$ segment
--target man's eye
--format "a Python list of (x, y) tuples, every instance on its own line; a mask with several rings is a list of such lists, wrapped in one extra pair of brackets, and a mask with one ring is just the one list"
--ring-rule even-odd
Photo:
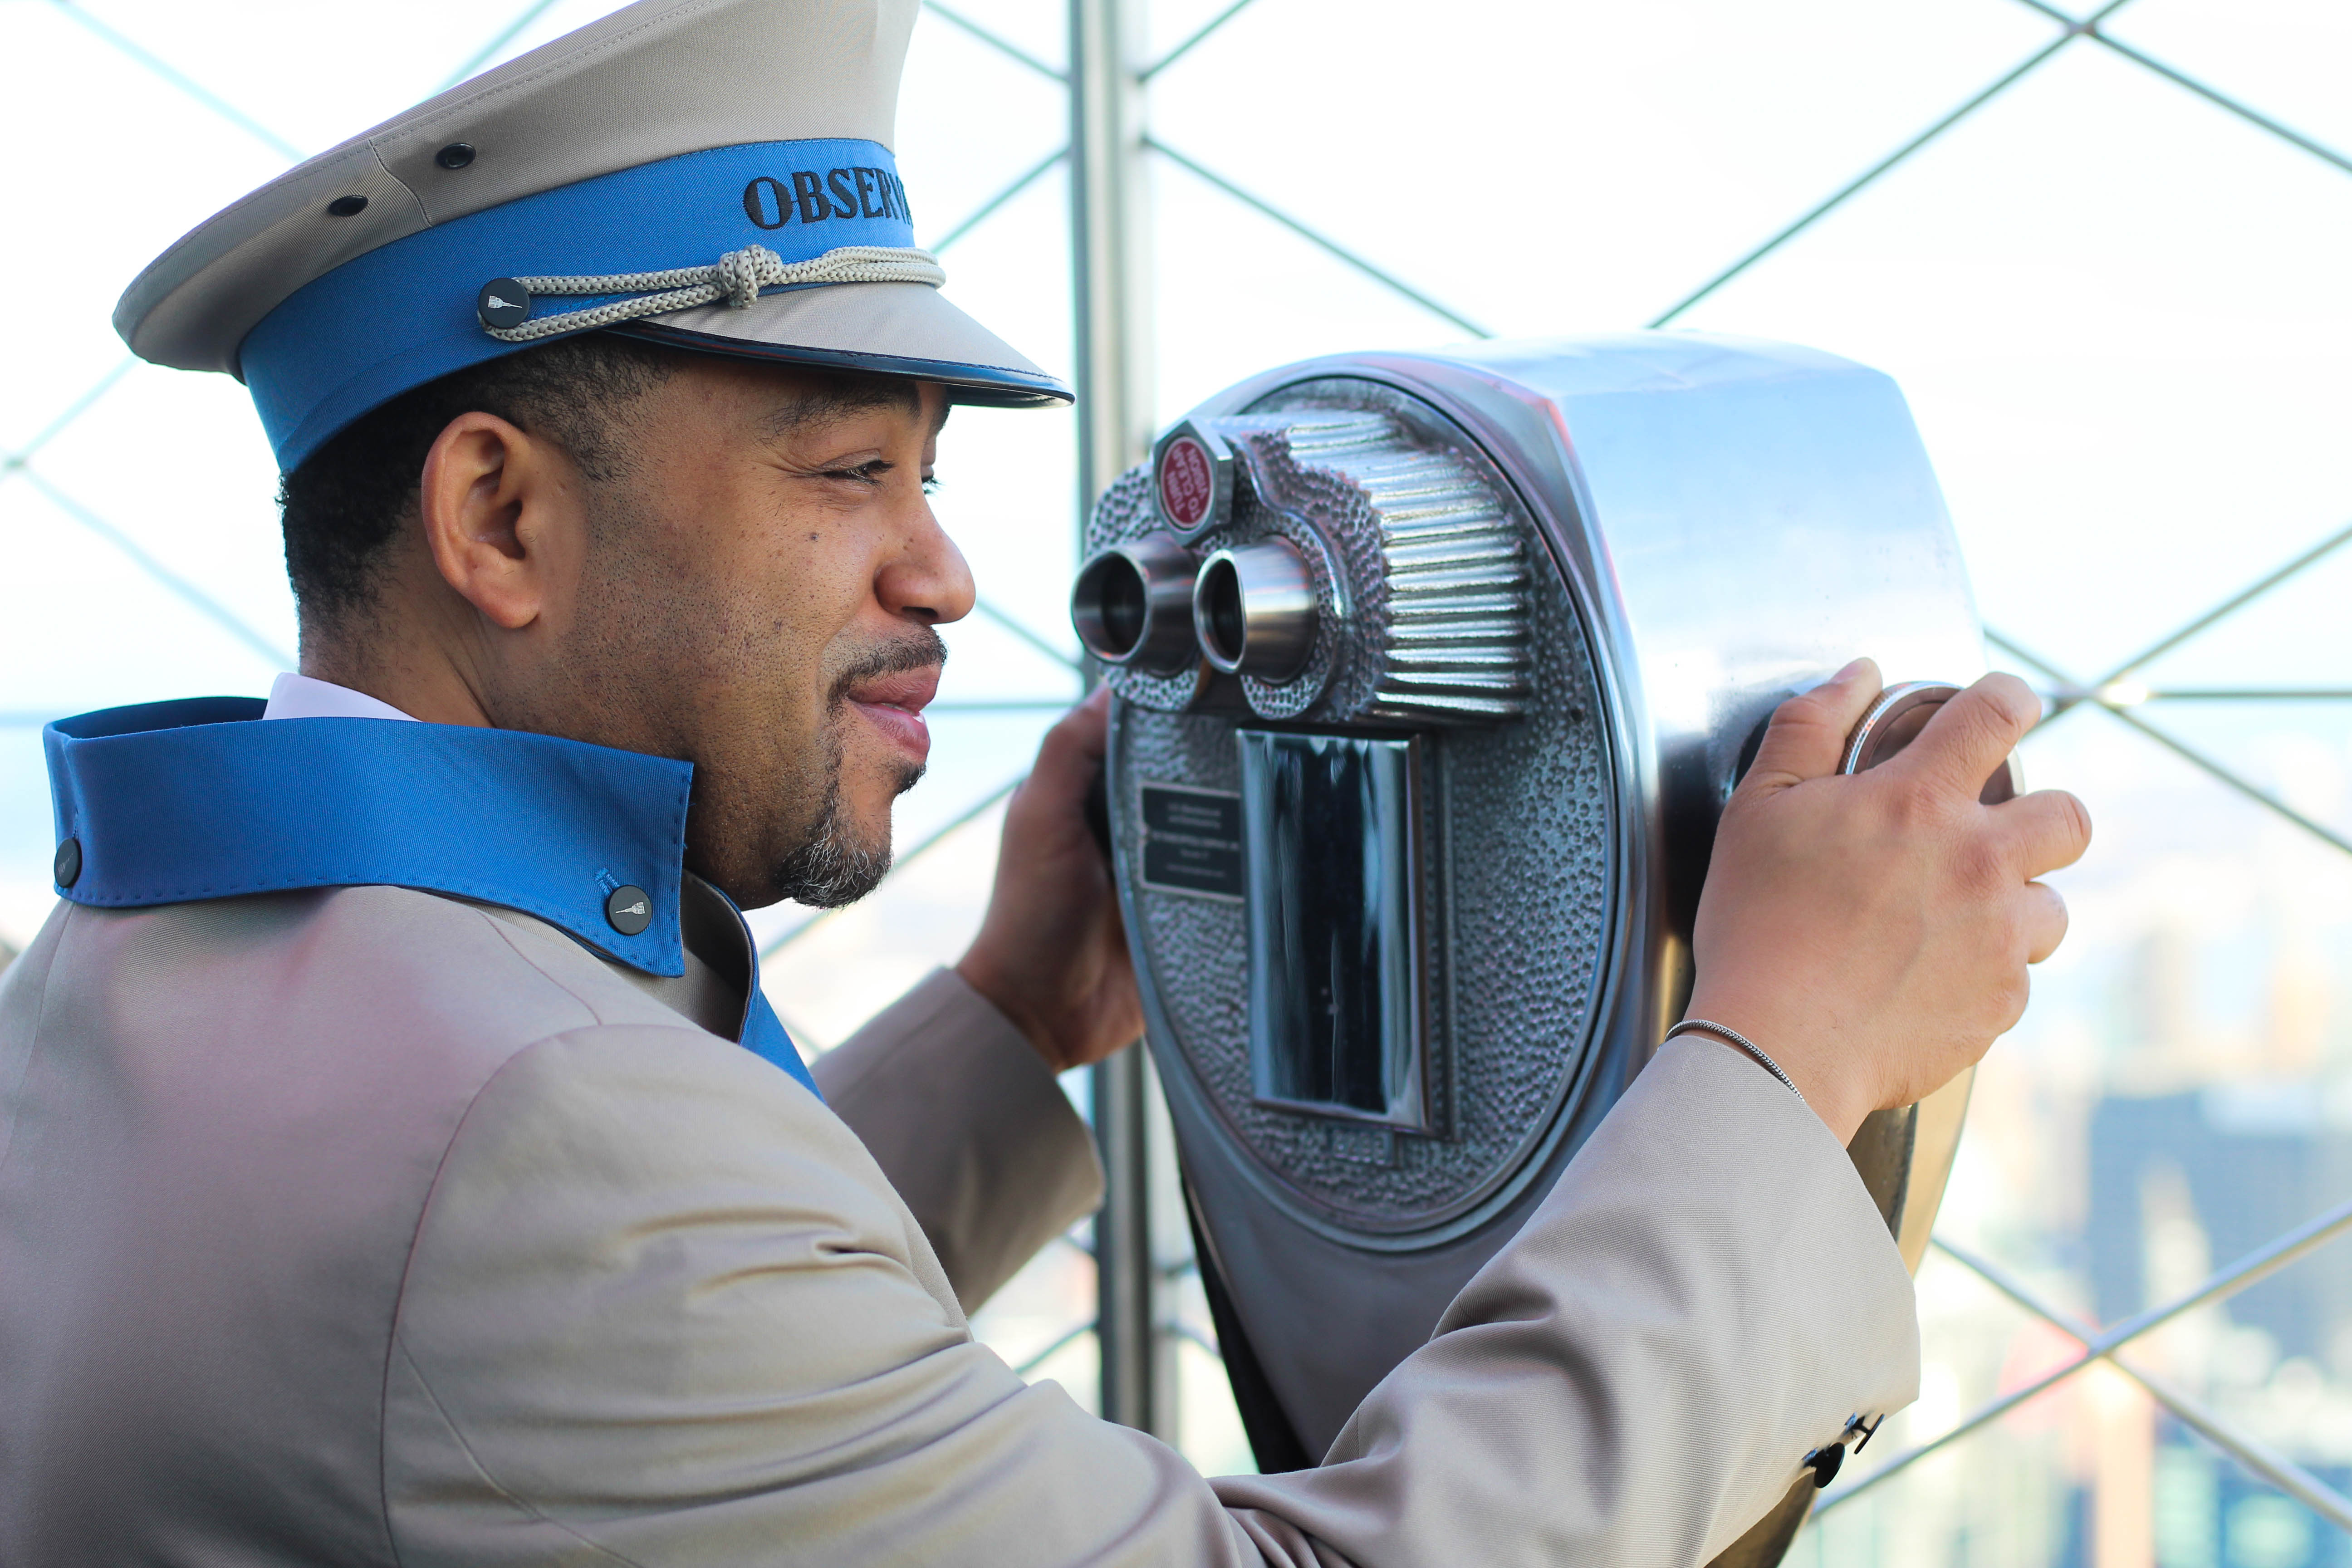
[(882, 478), (894, 466), (886, 460), (877, 459), (856, 467), (827, 470), (826, 477), (843, 479), (868, 485), (878, 484)]
[(923, 492), (927, 495), (937, 494), (941, 481), (934, 475), (927, 475), (922, 479), (921, 485)]

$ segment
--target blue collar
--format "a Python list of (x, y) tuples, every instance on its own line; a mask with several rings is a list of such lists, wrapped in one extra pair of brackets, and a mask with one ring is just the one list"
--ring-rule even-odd
[[(601, 954), (651, 974), (676, 977), (685, 973), (680, 907), (690, 764), (545, 735), (495, 729), (337, 717), (262, 722), (259, 699), (208, 698), (118, 708), (55, 721), (43, 732), (55, 809), (60, 895), (81, 905), (123, 909), (327, 886), (394, 885), (459, 896), (538, 916)], [(742, 1043), (806, 1083), (810, 1078), (759, 988), (755, 952), (751, 961)], [(650, 918), (632, 934), (634, 895), (639, 889)]]

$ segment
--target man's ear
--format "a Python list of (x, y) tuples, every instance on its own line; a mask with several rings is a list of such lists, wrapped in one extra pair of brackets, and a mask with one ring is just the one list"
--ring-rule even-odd
[(419, 509), (425, 542), (443, 581), (494, 625), (518, 631), (542, 617), (560, 585), (551, 577), (576, 556), (580, 524), (576, 475), (568, 456), (552, 445), (488, 412), (470, 412), (458, 416), (440, 433), (426, 455), (421, 476)]

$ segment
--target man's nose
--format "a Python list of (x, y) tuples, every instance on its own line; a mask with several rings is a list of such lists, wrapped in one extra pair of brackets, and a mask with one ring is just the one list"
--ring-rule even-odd
[(882, 568), (877, 581), (877, 595), (884, 609), (895, 616), (913, 618), (935, 625), (959, 621), (971, 612), (975, 597), (975, 584), (964, 556), (925, 504), (900, 552)]

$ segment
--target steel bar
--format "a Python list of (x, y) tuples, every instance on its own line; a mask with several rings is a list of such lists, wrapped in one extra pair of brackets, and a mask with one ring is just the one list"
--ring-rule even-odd
[[(894, 856), (893, 872), (918, 859), (958, 830), (965, 826), (1015, 791), (1024, 780), (1017, 778), (1005, 783), (904, 851)], [(799, 925), (773, 938), (759, 951), (761, 961), (769, 960), (841, 912), (839, 909), (821, 910)]]
[(1139, 1048), (1129, 1047), (1090, 1069), (1093, 1126), (1106, 1170), (1106, 1202), (1095, 1219), (1097, 1329), (1101, 1343), (1100, 1411), (1106, 1419), (1166, 1436), (1173, 1430), (1173, 1389), (1160, 1386), (1159, 1286), (1151, 1249), (1149, 1121), (1146, 1108), (1148, 1059)]
[(1023, 173), (954, 226), (940, 239), (929, 247), (934, 255), (942, 253), (1065, 159), (1068, 149), (1065, 146), (1055, 150)]
[(1234, 17), (1253, 4), (1255, 0), (1233, 0), (1232, 4), (1165, 53), (1159, 59), (1145, 67), (1138, 73), (1139, 81), (1148, 82), (1220, 29)]
[(166, 61), (110, 27), (70, 0), (51, 0), (53, 6), (130, 59), (290, 160), (298, 160), (303, 155), (300, 149)]
[(1399, 279), (1375, 264), (1181, 153), (1147, 135), (1145, 146), (1234, 199), (1277, 223), (1399, 295), (1478, 338), (1492, 339), (1496, 333)]
[(983, 598), (976, 598), (974, 607), (976, 612), (1065, 667), (1076, 670), (1081, 668), (1081, 661), (1075, 656), (1051, 643), (1024, 622)]
[[(1152, 421), (1148, 209), (1139, 164), (1144, 142), (1142, 89), (1136, 60), (1145, 31), (1143, 0), (1069, 0), (1070, 226), (1078, 425), (1078, 500), (1081, 509), (1149, 449)], [(1157, 1280), (1152, 1268), (1151, 1177), (1146, 1056), (1130, 1047), (1090, 1068), (1093, 1126), (1106, 1173), (1106, 1200), (1095, 1221), (1101, 1415), (1108, 1420), (1172, 1436), (1174, 1387), (1161, 1387)]]
[[(2135, 1382), (2172, 1414), (2243, 1465), (2341, 1528), (2352, 1531), (2352, 1501), (2264, 1442), (2214, 1412), (2201, 1401), (2116, 1354), (2108, 1356), (2108, 1363)], [(2044, 1304), (2029, 1288), (1998, 1265), (1939, 1236), (1932, 1238), (1933, 1245), (1974, 1272), (2022, 1308), (2086, 1343), (2097, 1331), (2072, 1315)]]
[(292, 654), (279, 647), (205, 592), (162, 563), (128, 534), (55, 486), (36, 469), (26, 466), (15, 470), (55, 505), (119, 551), (154, 581), (280, 669), (293, 669), (297, 661)]
[(2109, 1358), (2119, 1347), (2199, 1307), (2237, 1294), (2352, 1227), (2352, 1202), (2330, 1210), (2238, 1260), (2183, 1297), (2125, 1321), (2087, 1339), (2079, 1355), (1983, 1405), (1939, 1436), (1910, 1449), (1837, 1493), (1834, 1502), (1871, 1487), (1994, 1420), (2097, 1361)]
[(2315, 564), (2352, 540), (2352, 525), (2348, 525), (2138, 653), (2089, 684), (2095, 687), (2103, 687), (2143, 667), (2217, 623), (2240, 608)]
[(495, 55), (555, 4), (555, 0), (532, 0), (445, 79), (438, 90), (445, 91), (469, 78)]
[(1066, 82), (1068, 78), (1061, 71), (983, 26), (938, 0), (923, 0), (924, 8), (932, 12), (982, 43), (1034, 71), (1058, 83)]
[(141, 362), (135, 356), (126, 356), (31, 437), (24, 447), (0, 459), (0, 479), (23, 468), (38, 450), (79, 418)]

